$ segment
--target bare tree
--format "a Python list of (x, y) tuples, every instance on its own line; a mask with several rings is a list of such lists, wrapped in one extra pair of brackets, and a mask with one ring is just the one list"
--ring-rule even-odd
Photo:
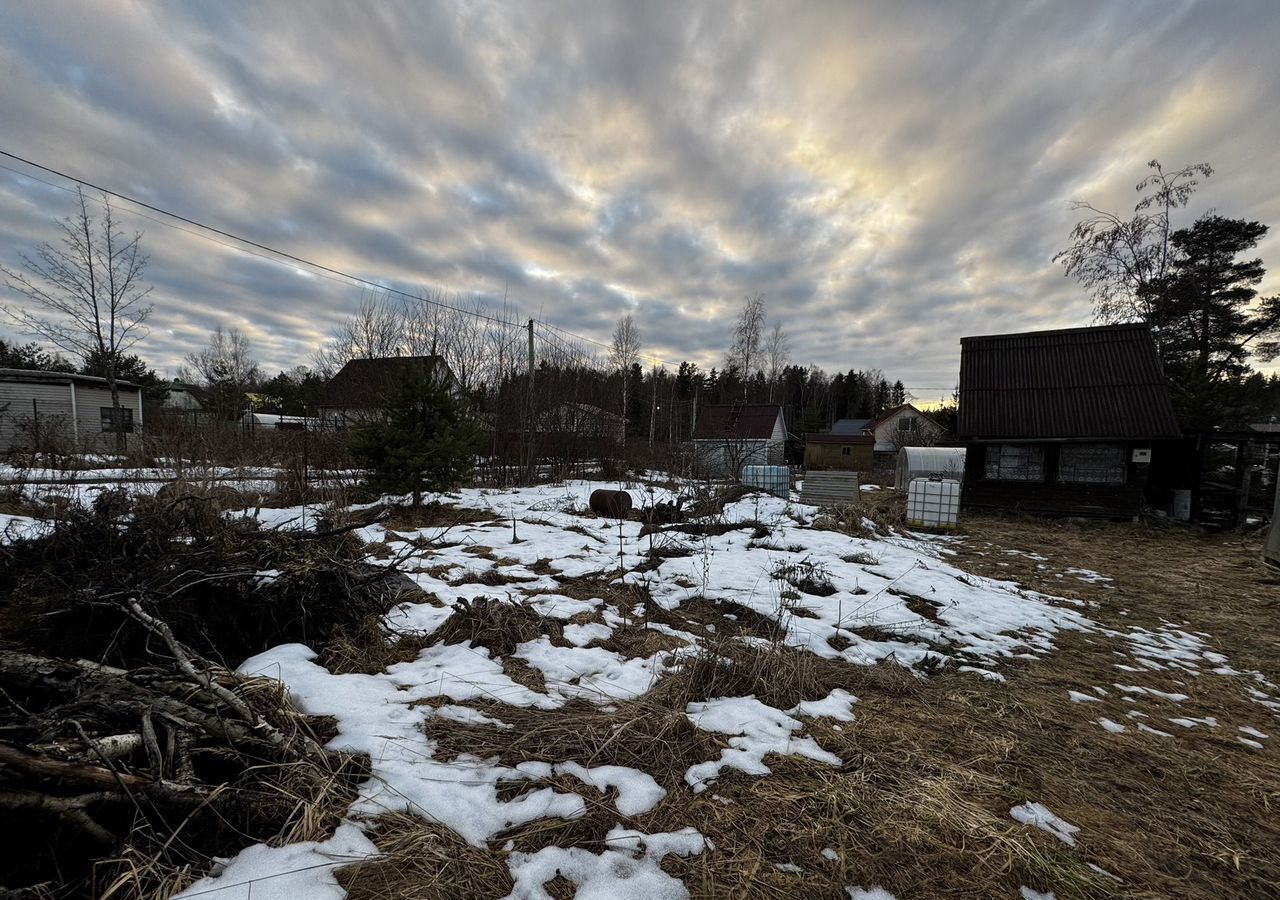
[(1157, 159), (1147, 163), (1152, 172), (1134, 188), (1143, 196), (1135, 206), (1131, 218), (1101, 210), (1086, 201), (1072, 201), (1071, 209), (1087, 214), (1071, 231), (1069, 247), (1054, 256), (1054, 261), (1062, 264), (1066, 275), (1073, 277), (1092, 295), (1098, 320), (1107, 323), (1142, 321), (1152, 325), (1159, 341), (1165, 311), (1158, 288), (1169, 272), (1173, 211), (1186, 205), (1199, 183), (1196, 176), (1210, 177), (1214, 170), (1205, 162), (1188, 166), (1174, 172), (1166, 172)]
[(733, 329), (730, 348), (725, 358), (725, 369), (737, 368), (744, 383), (744, 397), (747, 384), (760, 366), (766, 319), (765, 301), (762, 295), (744, 297), (744, 305), (737, 318)]
[(260, 366), (253, 358), (249, 339), (235, 327), (226, 332), (219, 325), (212, 334), (208, 345), (203, 349), (188, 354), (179, 378), (201, 385), (209, 392), (215, 416), (225, 419), (235, 418), (244, 394), (261, 380)]
[(628, 386), (627, 382), (630, 371), (637, 360), (641, 344), (640, 332), (631, 315), (627, 314), (617, 319), (610, 348), (610, 364), (622, 372), (622, 403), (620, 412), (625, 418), (627, 413)]
[(776, 389), (783, 370), (789, 361), (790, 351), (790, 343), (789, 338), (783, 329), (781, 323), (775, 323), (765, 341), (765, 354), (768, 366), (768, 378), (771, 403), (774, 399)]
[(25, 273), (0, 265), (7, 287), (34, 302), (36, 309), (3, 307), (5, 314), (18, 326), (83, 359), (101, 359), (104, 364), (104, 373), (112, 399), (112, 425), (118, 453), (127, 450), (127, 439), (117, 384), (117, 366), (122, 355), (148, 333), (144, 324), (153, 307), (143, 302), (152, 289), (142, 281), (148, 259), (141, 249), (141, 232), (126, 236), (119, 228), (111, 202), (103, 195), (100, 216), (95, 217), (82, 190), (77, 189), (77, 213), (58, 222), (61, 235), (57, 243), (43, 242), (32, 255), (21, 255)]
[(443, 352), (462, 392), (468, 394), (480, 386), (486, 377), (488, 360), (485, 347), (486, 323), (487, 308), (482, 297), (474, 296), (469, 301), (459, 300), (458, 311), (451, 313), (443, 327)]

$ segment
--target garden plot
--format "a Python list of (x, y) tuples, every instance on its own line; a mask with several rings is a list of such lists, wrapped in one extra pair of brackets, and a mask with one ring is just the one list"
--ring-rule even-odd
[[(445, 520), (422, 528), (375, 524), (359, 530), (374, 562), (397, 566), (423, 591), (422, 599), (399, 603), (384, 619), (392, 640), (413, 651), (381, 671), (331, 671), (300, 643), (276, 647), (245, 662), (240, 671), (279, 678), (302, 711), (335, 720), (331, 748), (368, 754), (373, 770), (348, 814), (382, 855), (339, 874), (351, 896), (678, 897), (746, 879), (764, 896), (828, 886), (831, 896), (921, 896), (888, 891), (891, 872), (859, 840), (817, 817), (807, 826), (814, 842), (763, 868), (730, 875), (736, 853), (770, 855), (768, 849), (725, 846), (725, 836), (750, 827), (732, 818), (774, 795), (782, 808), (823, 798), (834, 809), (846, 775), (871, 766), (864, 742), (892, 719), (892, 696), (910, 697), (934, 680), (990, 706), (1016, 701), (1018, 688), (1004, 679), (1054, 663), (1062, 648), (1097, 644), (1113, 677), (1055, 693), (1099, 739), (1155, 741), (1161, 748), (1186, 733), (1229, 732), (1241, 753), (1266, 747), (1265, 730), (1176, 710), (1149, 726), (1142, 719), (1189, 698), (1166, 681), (1141, 684), (1136, 673), (1178, 679), (1237, 674), (1207, 634), (1171, 619), (1122, 627), (1100, 624), (1095, 600), (1057, 596), (1008, 579), (977, 576), (957, 566), (956, 542), (907, 533), (867, 539), (817, 527), (816, 510), (770, 497), (750, 495), (688, 529), (655, 532), (638, 521), (616, 522), (584, 513), (597, 482), (500, 491), (470, 490), (440, 497)], [(939, 836), (958, 824), (1016, 860), (1012, 872), (974, 874), (974, 896), (993, 896), (986, 878), (1003, 878), (1007, 895), (1105, 896), (1115, 861), (1092, 853), (1100, 846), (1098, 817), (1057, 815), (1058, 802), (1022, 794), (1011, 799), (992, 776), (975, 774), (962, 791), (946, 756), (930, 759), (903, 796), (913, 796), (910, 817), (930, 816)], [(1057, 566), (1042, 552), (1000, 552), (1100, 593), (1116, 591), (1115, 578), (1082, 566)], [(407, 847), (441, 864), (429, 875), (402, 856)], [(1239, 673), (1269, 703), (1273, 686), (1259, 673)], [(1052, 832), (1059, 847), (1031, 841), (1019, 822)], [(902, 818), (891, 802), (868, 835)], [(200, 884), (201, 897), (220, 897), (216, 878)], [(446, 858), (470, 861), (467, 873)], [(264, 522), (288, 516), (263, 510)], [(937, 849), (917, 846), (922, 861)]]
[[(304, 644), (283, 645), (245, 661), (240, 671), (280, 679), (303, 712), (332, 717), (339, 727), (331, 748), (369, 754), (373, 770), (348, 816), (367, 825), (402, 812), (448, 830), (478, 849), (537, 822), (584, 819), (604, 804), (618, 821), (605, 838), (605, 850), (554, 845), (508, 855), (514, 896), (538, 897), (557, 872), (584, 892), (663, 890), (666, 897), (685, 891), (657, 866), (662, 858), (710, 852), (698, 830), (680, 822), (680, 807), (730, 773), (765, 778), (783, 758), (837, 770), (846, 761), (822, 743), (805, 722), (851, 723), (856, 696), (830, 679), (884, 661), (930, 671), (951, 662), (990, 676), (1001, 663), (1048, 654), (1059, 631), (1093, 629), (1079, 610), (1004, 582), (974, 579), (948, 563), (934, 544), (915, 538), (866, 540), (812, 527), (814, 510), (761, 496), (730, 504), (706, 534), (646, 534), (642, 524), (584, 516), (586, 498), (598, 483), (500, 491), (472, 490), (441, 499), (469, 515), (419, 530), (371, 524), (359, 532), (378, 560), (398, 565), (426, 594), (422, 602), (400, 603), (384, 620), (395, 635), (425, 645), (417, 656), (376, 673), (327, 671)], [(535, 728), (542, 717), (563, 727), (570, 704), (586, 703), (608, 715), (642, 706), (700, 666), (716, 690), (698, 699), (684, 686), (675, 704), (696, 736), (685, 756), (648, 758), (650, 768), (672, 763), (675, 772), (572, 758), (501, 759), (492, 753), (493, 738)], [(765, 696), (762, 662), (754, 684), (733, 674), (732, 646), (793, 661), (809, 655), (826, 668), (809, 695)], [(503, 607), (524, 610), (521, 626), (465, 627)], [(465, 726), (491, 735), (471, 752), (440, 740)], [(668, 827), (650, 834), (622, 828), (660, 805)], [(296, 511), (260, 511), (264, 524), (310, 526)]]

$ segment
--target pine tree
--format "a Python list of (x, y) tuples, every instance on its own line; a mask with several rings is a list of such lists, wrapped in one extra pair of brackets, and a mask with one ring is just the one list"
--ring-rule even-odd
[(414, 507), (420, 505), (423, 492), (448, 490), (460, 484), (471, 472), (479, 441), (478, 430), (467, 416), (462, 404), (443, 380), (424, 375), (403, 380), (388, 391), (382, 420), (356, 427), (351, 434), (350, 448), (355, 461), (367, 469), (367, 484), (382, 492), (412, 494)]
[(1280, 335), (1280, 297), (1258, 299), (1256, 288), (1266, 272), (1261, 260), (1236, 258), (1254, 248), (1269, 229), (1260, 223), (1209, 215), (1173, 234), (1171, 242), (1176, 254), (1168, 277), (1155, 285), (1163, 322), (1160, 337), (1163, 360), (1177, 410), (1184, 427), (1210, 428), (1229, 423), (1245, 413), (1240, 407), (1241, 382), (1248, 373), (1250, 352), (1266, 362), (1276, 357)]

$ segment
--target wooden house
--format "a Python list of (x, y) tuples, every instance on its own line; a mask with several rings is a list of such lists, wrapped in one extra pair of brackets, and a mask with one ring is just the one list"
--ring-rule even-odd
[(876, 438), (866, 430), (872, 419), (842, 419), (835, 422), (828, 433), (809, 433), (805, 437), (804, 463), (806, 470), (821, 470), (825, 469), (863, 471), (871, 471), (873, 464), (873, 450)]
[(943, 426), (931, 419), (909, 402), (886, 410), (868, 423), (864, 428), (874, 439), (873, 455), (875, 465), (882, 469), (892, 469), (896, 463), (899, 449), (910, 446), (932, 446), (942, 440), (946, 432)]
[(428, 356), (370, 358), (350, 360), (322, 389), (317, 406), (317, 416), (321, 427), (342, 428), (380, 419), (385, 415), (386, 398), (393, 387), (413, 378), (442, 379), (447, 383), (454, 384), (453, 374), (442, 356)]
[(1143, 508), (1152, 467), (1182, 453), (1179, 432), (1154, 342), (1146, 324), (1119, 325), (962, 338), (957, 435), (966, 448), (964, 503), (966, 507), (1000, 507), (1033, 513), (1120, 518), (1135, 517)]

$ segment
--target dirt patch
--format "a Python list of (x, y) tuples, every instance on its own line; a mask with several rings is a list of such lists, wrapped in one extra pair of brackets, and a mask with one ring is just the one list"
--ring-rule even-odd
[(705, 631), (707, 625), (713, 626), (716, 633), (731, 636), (748, 636), (762, 638), (769, 641), (781, 641), (786, 635), (786, 630), (777, 620), (730, 600), (712, 600), (702, 596), (683, 602), (675, 612), (687, 622), (682, 627), (687, 627), (687, 623), (694, 623), (703, 627), (694, 631)]
[(902, 599), (909, 611), (931, 622), (936, 623), (940, 621), (938, 614), (942, 604), (912, 593), (889, 587), (888, 593)]

